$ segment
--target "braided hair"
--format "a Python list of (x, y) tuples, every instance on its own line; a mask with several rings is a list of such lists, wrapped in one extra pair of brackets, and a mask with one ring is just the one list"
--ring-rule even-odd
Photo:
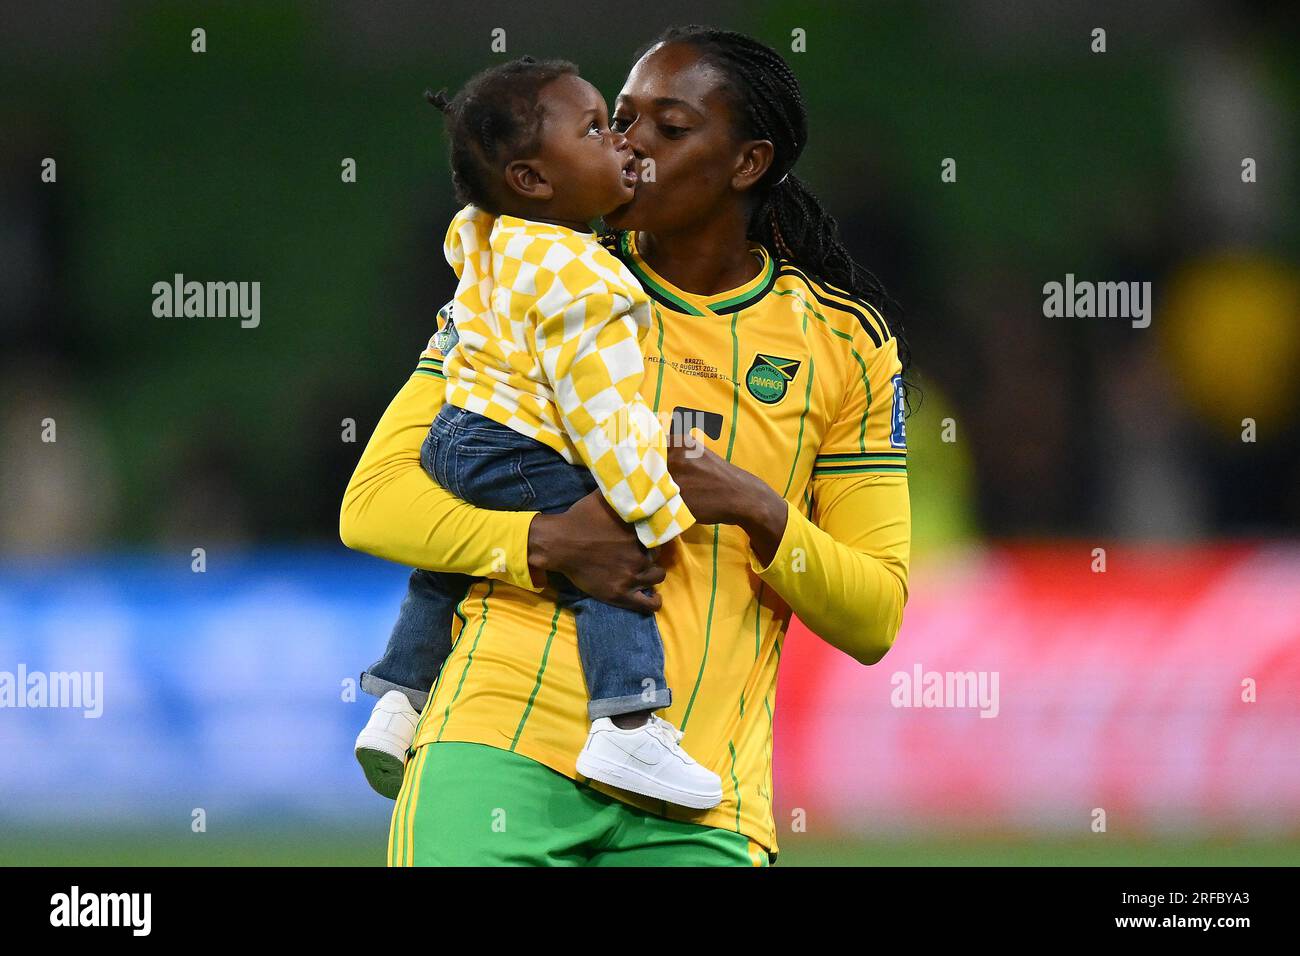
[(450, 166), (457, 200), (463, 204), (472, 204), (492, 214), (499, 214), (500, 174), (509, 160), (534, 155), (539, 148), (544, 109), (539, 99), (541, 89), (560, 76), (578, 74), (577, 66), (567, 61), (555, 59), (539, 61), (527, 55), (486, 69), (472, 77), (453, 98), (443, 90), (436, 93), (425, 90), (425, 98), (445, 115), (450, 143)]
[(868, 302), (885, 319), (896, 342), (905, 373), (910, 365), (910, 354), (897, 315), (900, 309), (877, 278), (852, 257), (840, 238), (836, 220), (792, 171), (808, 140), (807, 110), (798, 82), (787, 61), (777, 51), (744, 34), (696, 25), (671, 27), (638, 54), (638, 58), (659, 43), (684, 43), (693, 47), (724, 76), (725, 90), (732, 100), (739, 123), (738, 133), (744, 138), (769, 140), (775, 149), (772, 165), (755, 187), (755, 200), (749, 220), (748, 236), (793, 263), (834, 290)]

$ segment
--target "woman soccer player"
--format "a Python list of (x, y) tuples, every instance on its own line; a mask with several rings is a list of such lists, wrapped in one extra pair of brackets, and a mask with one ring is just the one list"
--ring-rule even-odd
[[(431, 350), (380, 420), (345, 494), (340, 533), (348, 546), (412, 566), (482, 577), (460, 602), (458, 638), (424, 709), (390, 827), (391, 864), (764, 865), (778, 851), (771, 799), (773, 698), (782, 643), (792, 611), (823, 639), (866, 664), (880, 660), (898, 633), (906, 594), (910, 529), (899, 342), (877, 308), (884, 294), (838, 240), (834, 221), (792, 172), (807, 139), (806, 114), (796, 78), (779, 53), (741, 34), (694, 27), (669, 30), (637, 60), (617, 100), (612, 126), (626, 137), (645, 170), (632, 201), (608, 218), (614, 249), (654, 301), (654, 326), (645, 341), (646, 376), (641, 391), (656, 411), (673, 412), (704, 434), (705, 453), (673, 448), (669, 467), (697, 524), (653, 555), (595, 493), (561, 514), (486, 511), (467, 504), (434, 484), (420, 467), (419, 449), (444, 397), (437, 353)], [(536, 589), (551, 571), (605, 602), (657, 613), (671, 685), (680, 688), (666, 717), (691, 735), (693, 756), (724, 780), (723, 801), (708, 811), (687, 810), (575, 778), (574, 761), (587, 736), (584, 689), (572, 618)]]

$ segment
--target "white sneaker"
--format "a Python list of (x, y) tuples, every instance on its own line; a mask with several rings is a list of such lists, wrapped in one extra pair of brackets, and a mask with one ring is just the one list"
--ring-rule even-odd
[(720, 777), (701, 766), (678, 745), (684, 733), (669, 723), (652, 714), (645, 725), (629, 730), (619, 729), (610, 718), (600, 718), (593, 722), (587, 741), (577, 760), (577, 771), (587, 777), (622, 789), (694, 809), (706, 809), (718, 805), (722, 798)]
[(367, 723), (356, 739), (355, 753), (368, 781), (374, 790), (384, 796), (395, 800), (402, 784), (407, 752), (413, 741), (419, 716), (403, 692), (393, 690), (384, 694), (374, 707)]

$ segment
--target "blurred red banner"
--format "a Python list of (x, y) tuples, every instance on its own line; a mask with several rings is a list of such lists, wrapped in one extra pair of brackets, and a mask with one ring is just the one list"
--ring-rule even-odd
[(819, 818), (831, 826), (875, 831), (927, 827), (1088, 832), (1104, 810), (1106, 830), (1151, 834), (1182, 830), (1300, 832), (1300, 546), (1246, 545), (1184, 549), (1106, 549), (1104, 572), (1090, 544), (998, 548), (936, 563), (915, 561), (904, 625), (894, 647), (882, 662), (866, 669), (794, 623), (786, 644), (778, 692), (775, 767), (779, 827), (802, 808), (811, 831)]

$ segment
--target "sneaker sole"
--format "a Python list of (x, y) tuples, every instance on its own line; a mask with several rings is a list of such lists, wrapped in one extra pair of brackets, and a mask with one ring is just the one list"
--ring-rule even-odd
[(625, 768), (590, 755), (584, 751), (578, 757), (576, 770), (587, 777), (618, 788), (692, 809), (709, 809), (718, 805), (722, 800), (721, 789), (715, 794), (699, 794), (676, 790), (666, 787), (656, 780), (637, 773), (630, 772)]
[(405, 763), (388, 752), (370, 747), (358, 746), (355, 751), (356, 757), (370, 786), (379, 794), (389, 799), (396, 800), (404, 778)]

